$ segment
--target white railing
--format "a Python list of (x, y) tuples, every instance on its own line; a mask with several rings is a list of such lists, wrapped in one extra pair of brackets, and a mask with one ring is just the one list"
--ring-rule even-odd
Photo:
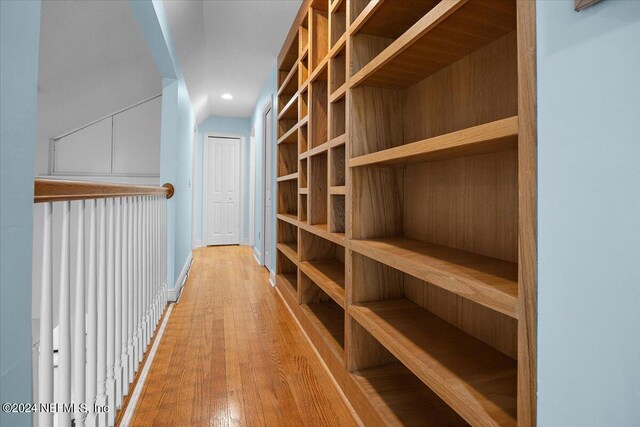
[[(37, 364), (34, 368), (36, 383), (34, 400), (38, 406), (34, 421), (39, 427), (60, 426), (102, 426), (113, 426), (124, 397), (132, 391), (130, 387), (166, 305), (166, 199), (173, 194), (172, 187), (149, 187), (48, 180), (36, 180), (36, 202), (44, 205), (41, 241), (42, 248), (39, 315), (39, 330), (37, 340)], [(60, 239), (54, 239), (54, 207), (61, 204), (61, 215)], [(75, 248), (71, 242), (71, 229), (76, 233)], [(59, 271), (59, 281), (54, 281), (54, 271)], [(54, 287), (58, 292), (59, 299), (54, 302)]]

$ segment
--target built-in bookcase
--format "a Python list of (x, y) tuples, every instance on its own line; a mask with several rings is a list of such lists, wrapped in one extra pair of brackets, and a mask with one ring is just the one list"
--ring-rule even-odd
[(305, 0), (279, 56), (278, 125), (278, 179), (277, 286), (340, 387), (366, 425), (535, 425), (535, 168), (534, 3), (525, 0)]

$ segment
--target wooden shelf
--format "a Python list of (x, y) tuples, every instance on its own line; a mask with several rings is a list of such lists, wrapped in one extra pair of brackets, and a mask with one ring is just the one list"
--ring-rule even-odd
[(277, 144), (287, 144), (285, 143), (293, 144), (297, 144), (297, 132), (299, 125), (300, 127), (300, 122), (296, 125), (295, 125), (284, 134), (277, 142)]
[(307, 57), (308, 56), (309, 48), (308, 43), (303, 49), (300, 55), (300, 61), (304, 61)]
[(286, 214), (280, 213), (276, 215), (277, 219), (279, 219), (287, 222), (293, 225), (298, 226), (298, 223), (297, 216), (292, 214)]
[(308, 194), (309, 191), (308, 187), (303, 187), (305, 188), (299, 188), (299, 194), (306, 194), (304, 195)]
[(308, 158), (312, 156), (320, 154), (327, 151), (328, 150), (330, 146), (329, 142), (325, 142), (300, 154), (299, 158), (302, 159)]
[(345, 265), (335, 260), (323, 260), (321, 261), (304, 261), (299, 264), (299, 268), (334, 301), (343, 308), (345, 307)]
[(296, 62), (287, 75), (279, 89), (277, 94), (278, 96), (287, 95), (293, 96), (297, 91), (297, 80), (293, 77), (297, 75), (298, 67), (298, 62)]
[(277, 244), (277, 249), (295, 263), (298, 263), (298, 251), (296, 242), (282, 242)]
[(467, 426), (468, 424), (401, 363), (396, 362), (377, 367), (354, 371), (351, 375), (357, 385), (370, 400), (373, 406), (387, 425), (431, 427), (452, 426)]
[(370, 240), (351, 240), (351, 247), (354, 251), (394, 268), (511, 317), (517, 318), (518, 282), (517, 284), (518, 268), (517, 264), (468, 252), (406, 238), (400, 237)]
[[(372, 60), (361, 68), (350, 80), (351, 87), (363, 84), (388, 87), (409, 87), (432, 74), (468, 55), (474, 51), (500, 38), (516, 29), (516, 18), (515, 1), (473, 0), (452, 0), (439, 3), (394, 41)], [(353, 25), (351, 30), (363, 27), (364, 23)], [(365, 16), (370, 16), (376, 12), (372, 10)]]
[(500, 151), (517, 148), (518, 120), (517, 116), (503, 119), (427, 139), (353, 158), (349, 162), (349, 167), (356, 167), (372, 165), (388, 165), (417, 163), (427, 161), (441, 160), (456, 157)]
[(458, 329), (408, 300), (400, 299), (358, 304), (349, 306), (350, 315), (430, 388), (472, 425), (516, 426), (516, 361)]
[(297, 108), (292, 108), (297, 105), (298, 92), (292, 95), (291, 99), (286, 103), (280, 111), (277, 118), (278, 120), (285, 119), (290, 119), (297, 120), (298, 116)]
[(282, 176), (281, 176), (277, 178), (277, 182), (281, 182), (293, 180), (297, 180), (298, 178), (298, 172), (297, 172), (286, 175)]
[(329, 187), (329, 194), (336, 195), (345, 195), (346, 193), (346, 187), (344, 186), (331, 186), (333, 187)]
[(327, 302), (323, 302), (304, 304), (300, 306), (302, 310), (322, 337), (324, 341), (339, 360), (344, 361), (344, 310), (332, 301)]
[(348, 84), (349, 83), (345, 83), (342, 85), (329, 95), (329, 103), (334, 103), (339, 100), (345, 97)]
[(300, 223), (299, 227), (309, 232), (332, 242), (345, 247), (345, 233), (329, 233), (327, 224), (318, 224), (310, 225), (307, 223)]
[(369, 2), (353, 21), (350, 27), (350, 32), (352, 36), (355, 36), (365, 24), (375, 13), (378, 9), (382, 7), (386, 0), (373, 0)]
[(281, 287), (285, 289), (296, 301), (297, 299), (297, 273), (286, 273), (282, 274), (276, 274), (276, 285)]

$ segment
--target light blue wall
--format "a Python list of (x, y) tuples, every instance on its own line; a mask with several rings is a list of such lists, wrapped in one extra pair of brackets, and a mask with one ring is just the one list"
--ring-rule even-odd
[(195, 229), (196, 240), (200, 242), (203, 240), (203, 151), (204, 135), (207, 133), (214, 133), (240, 135), (244, 137), (244, 157), (243, 161), (244, 167), (244, 175), (241, 180), (243, 188), (243, 202), (245, 213), (241, 221), (242, 234), (247, 241), (249, 237), (249, 168), (249, 142), (251, 123), (249, 118), (211, 116), (198, 126), (197, 149), (196, 193), (195, 210), (196, 208), (196, 231)]
[(538, 422), (542, 427), (640, 426), (640, 241), (640, 2), (607, 0), (579, 13), (573, 11), (573, 0), (537, 1), (538, 107), (538, 207), (539, 211), (538, 358)]
[[(263, 246), (264, 232), (263, 228), (264, 220), (263, 210), (264, 202), (264, 184), (263, 180), (264, 170), (264, 142), (263, 137), (264, 127), (263, 110), (270, 98), (273, 100), (273, 108), (272, 139), (273, 143), (272, 148), (272, 171), (276, 170), (277, 151), (276, 150), (276, 113), (277, 109), (276, 105), (277, 99), (276, 95), (277, 91), (277, 70), (275, 60), (273, 67), (259, 97), (251, 119), (251, 125), (255, 132), (255, 138), (256, 144), (255, 153), (256, 181), (255, 204), (255, 236), (254, 251), (259, 254)], [(271, 251), (272, 255), (272, 262), (267, 266), (271, 271), (275, 271), (275, 261), (276, 241), (275, 237), (276, 221), (276, 173), (272, 173), (272, 182), (271, 186), (273, 195), (272, 212), (272, 224), (274, 236)]]
[[(40, 1), (22, 2), (0, 1), (0, 8), (0, 241), (0, 402), (32, 402), (31, 375), (31, 296), (33, 208), (33, 187), (35, 170), (35, 153), (37, 114), (37, 96), (40, 18)], [(0, 426), (31, 426), (31, 414), (10, 414), (0, 411)]]
[(191, 251), (192, 197), (192, 175), (193, 133), (195, 121), (192, 105), (175, 48), (173, 43), (165, 10), (161, 1), (152, 1), (130, 0), (129, 3), (154, 57), (163, 76), (163, 92), (161, 138), (161, 164), (160, 179), (162, 183), (169, 182), (175, 186), (175, 196), (167, 202), (168, 235), (167, 240), (169, 262), (167, 268), (168, 288), (173, 289)]

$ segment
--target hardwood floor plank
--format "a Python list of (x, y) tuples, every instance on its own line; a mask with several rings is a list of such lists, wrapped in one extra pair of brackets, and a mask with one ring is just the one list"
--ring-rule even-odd
[(132, 420), (132, 426), (298, 426), (303, 425), (326, 426), (356, 426), (355, 422), (307, 341), (276, 292), (269, 284), (267, 270), (255, 264), (249, 248), (231, 246), (199, 249), (195, 252), (193, 266), (179, 303), (174, 307)]

